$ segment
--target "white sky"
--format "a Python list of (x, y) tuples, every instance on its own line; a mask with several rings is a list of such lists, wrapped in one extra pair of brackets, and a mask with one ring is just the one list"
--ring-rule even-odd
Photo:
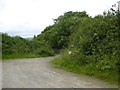
[(87, 12), (90, 16), (94, 16), (100, 14), (105, 10), (109, 10), (113, 4), (115, 4), (119, 1), (117, 0), (0, 0), (0, 32), (5, 32), (11, 35), (19, 35), (23, 37), (32, 37), (32, 36), (40, 34), (41, 31), (44, 30), (45, 27), (53, 24), (53, 20), (51, 19), (54, 19), (61, 15), (65, 12), (70, 11), (87, 11)]

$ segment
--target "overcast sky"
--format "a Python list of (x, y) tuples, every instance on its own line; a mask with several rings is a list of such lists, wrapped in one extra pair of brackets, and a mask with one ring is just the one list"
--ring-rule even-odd
[(0, 32), (4, 32), (9, 34), (10, 35), (18, 35), (22, 37), (31, 37), (35, 35), (38, 35), (45, 27), (53, 24), (53, 20), (51, 19), (54, 19), (61, 15), (65, 12), (70, 11), (87, 11), (87, 12), (90, 16), (94, 16), (98, 14), (103, 14), (101, 13), (105, 10), (109, 10), (113, 4), (115, 4), (119, 1), (117, 0), (0, 0)]

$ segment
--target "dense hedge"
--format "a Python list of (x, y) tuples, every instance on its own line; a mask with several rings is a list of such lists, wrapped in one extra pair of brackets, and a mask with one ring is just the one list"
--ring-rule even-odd
[(33, 57), (44, 56), (49, 56), (54, 55), (54, 51), (49, 47), (48, 48), (48, 44), (47, 46), (42, 44), (38, 41), (34, 40), (28, 40), (23, 38), (19, 36), (12, 37), (4, 33), (2, 33), (2, 55), (3, 57), (1, 58), (5, 59), (16, 58)]

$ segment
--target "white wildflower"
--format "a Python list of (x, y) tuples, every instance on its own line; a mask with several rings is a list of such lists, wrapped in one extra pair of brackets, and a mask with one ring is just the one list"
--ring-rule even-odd
[(98, 33), (93, 34), (96, 36), (97, 34)]
[(68, 50), (68, 54), (71, 54), (72, 52)]

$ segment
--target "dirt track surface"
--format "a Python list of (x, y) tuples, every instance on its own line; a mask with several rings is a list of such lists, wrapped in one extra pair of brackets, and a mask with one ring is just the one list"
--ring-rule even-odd
[(3, 69), (2, 76), (2, 88), (106, 88), (110, 87), (110, 86), (103, 82), (96, 79), (85, 76), (81, 76), (74, 74), (58, 69), (56, 69), (52, 68), (49, 61), (53, 59), (55, 57), (50, 57), (46, 58), (36, 58), (20, 60), (21, 59), (15, 60), (4, 61), (2, 64), (2, 71)]

